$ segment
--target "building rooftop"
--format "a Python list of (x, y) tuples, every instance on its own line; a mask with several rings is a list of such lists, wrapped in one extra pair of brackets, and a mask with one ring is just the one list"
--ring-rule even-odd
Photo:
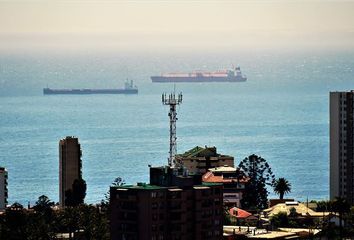
[(277, 204), (270, 208), (264, 210), (263, 212), (269, 217), (270, 217), (277, 214), (281, 212), (285, 212), (288, 216), (290, 213), (292, 208), (294, 208), (295, 209), (297, 214), (304, 217), (308, 216), (311, 217), (323, 217), (328, 215), (332, 213), (328, 212), (317, 212), (309, 208), (304, 204), (297, 202), (284, 202), (286, 203), (281, 203)]
[(125, 189), (138, 189), (151, 190), (155, 190), (164, 189), (167, 187), (162, 187), (154, 185), (152, 185), (145, 183), (138, 183), (135, 185), (127, 185), (117, 186), (113, 186), (111, 187), (115, 187), (120, 190)]
[(249, 178), (241, 175), (241, 177), (239, 177), (238, 178), (237, 173), (235, 169), (235, 175), (233, 176), (229, 174), (233, 172), (224, 172), (230, 175), (226, 176), (222, 175), (224, 174), (216, 174), (219, 173), (223, 173), (221, 172), (209, 172), (205, 173), (202, 177), (202, 181), (205, 183), (230, 183), (234, 182), (245, 183), (249, 181)]
[(204, 148), (199, 146), (197, 146), (193, 148), (185, 152), (186, 153), (178, 154), (176, 155), (177, 159), (179, 157), (185, 158), (202, 157), (207, 157), (205, 156), (214, 157), (227, 157), (234, 158), (231, 156), (224, 155), (217, 153), (217, 150), (215, 146), (211, 147), (209, 147), (205, 146)]
[(253, 215), (252, 214), (242, 209), (235, 207), (234, 207), (229, 210), (230, 215), (235, 217), (239, 219), (244, 219), (249, 217)]
[(207, 169), (211, 172), (236, 172), (237, 169), (233, 167), (227, 166), (229, 165), (224, 165), (224, 166)]
[[(153, 190), (168, 189), (168, 191), (183, 191), (183, 189), (179, 188), (176, 186), (170, 186), (166, 187), (148, 184), (146, 183), (138, 183), (135, 185), (129, 185), (115, 186), (111, 186), (114, 187), (118, 190), (123, 191), (130, 189), (136, 189)], [(219, 183), (202, 183), (202, 185), (194, 185), (192, 186), (196, 189), (204, 189), (209, 188), (209, 186), (219, 186), (223, 185)]]
[[(304, 237), (308, 236), (308, 234), (314, 235), (318, 234), (321, 230), (317, 229), (295, 228), (280, 228), (276, 231), (267, 231), (266, 229), (262, 229), (254, 227), (238, 226), (225, 226), (224, 224), (223, 228), (224, 236), (240, 235), (244, 235), (247, 239), (300, 239), (298, 238), (304, 239)], [(246, 238), (241, 238), (244, 239)]]
[(202, 182), (202, 186), (222, 186), (222, 183), (207, 182)]

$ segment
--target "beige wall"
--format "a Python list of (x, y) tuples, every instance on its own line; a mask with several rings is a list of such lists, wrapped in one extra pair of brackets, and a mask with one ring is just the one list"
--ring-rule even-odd
[[(201, 158), (182, 158), (182, 160), (183, 166), (187, 168), (190, 173), (205, 173), (207, 172), (206, 161), (204, 157), (199, 157)], [(226, 165), (231, 166), (229, 167), (234, 167), (234, 158), (232, 157), (211, 157), (210, 160), (210, 168), (220, 167)]]

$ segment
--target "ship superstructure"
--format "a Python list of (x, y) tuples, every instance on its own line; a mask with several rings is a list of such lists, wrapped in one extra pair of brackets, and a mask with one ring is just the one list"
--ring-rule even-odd
[(223, 70), (212, 72), (195, 71), (190, 73), (165, 73), (158, 76), (151, 76), (152, 82), (163, 82), (161, 83), (170, 82), (245, 82), (247, 79), (247, 77), (241, 73), (240, 67), (237, 67), (231, 70)]

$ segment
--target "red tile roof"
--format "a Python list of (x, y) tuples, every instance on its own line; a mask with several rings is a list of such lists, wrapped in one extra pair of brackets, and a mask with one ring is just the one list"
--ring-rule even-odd
[(220, 176), (216, 176), (211, 172), (206, 172), (202, 177), (202, 181), (205, 182), (225, 183), (235, 182), (240, 181), (238, 182), (243, 183), (248, 182), (249, 178), (247, 177), (243, 177), (243, 178), (239, 180), (236, 178), (228, 178), (224, 179), (222, 175)]
[(236, 207), (234, 207), (229, 210), (230, 215), (235, 217), (239, 219), (244, 219), (249, 217), (253, 215), (252, 214), (246, 211)]

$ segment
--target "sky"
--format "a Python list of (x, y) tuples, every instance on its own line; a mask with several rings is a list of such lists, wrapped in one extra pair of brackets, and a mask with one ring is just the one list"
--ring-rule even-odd
[(63, 1), (56, 0), (38, 1), (31, 0), (21, 1), (0, 1), (0, 51), (19, 51), (28, 49), (57, 50), (67, 49), (71, 50), (86, 49), (170, 49), (171, 47), (185, 49), (202, 49), (273, 48), (295, 48), (299, 47), (318, 48), (354, 48), (354, 1), (266, 1), (198, 0), (191, 1), (183, 0), (149, 0), (133, 1), (119, 0), (85, 1), (81, 0)]

